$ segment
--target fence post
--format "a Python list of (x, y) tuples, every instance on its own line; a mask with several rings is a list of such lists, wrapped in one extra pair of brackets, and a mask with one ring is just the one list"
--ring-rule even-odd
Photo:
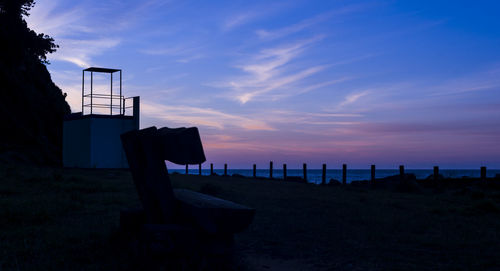
[(256, 178), (256, 164), (253, 164), (253, 178)]
[(186, 164), (185, 173), (187, 176), (188, 172), (188, 164)]
[(347, 165), (345, 164), (343, 164), (342, 169), (342, 184), (344, 184), (345, 186), (346, 182), (347, 168)]
[(269, 172), (270, 176), (269, 178), (272, 179), (273, 177), (273, 163), (274, 162), (270, 161), (270, 174)]
[(227, 163), (225, 163), (224, 166), (224, 176), (227, 176)]
[(321, 183), (322, 185), (326, 184), (326, 164), (323, 164), (322, 167), (322, 179)]
[(202, 173), (202, 166), (200, 162), (199, 167), (199, 174), (201, 177)]
[(438, 166), (434, 166), (433, 171), (433, 178), (436, 182), (438, 180), (439, 176), (439, 168)]
[(375, 181), (375, 176), (376, 178), (375, 173), (375, 169), (376, 169), (375, 165), (371, 165), (371, 182), (374, 183)]
[(287, 178), (287, 168), (286, 164), (283, 164), (283, 180), (286, 180)]
[(405, 179), (404, 166), (405, 165), (401, 165), (399, 166), (400, 176), (400, 180), (403, 181)]
[(486, 180), (486, 168), (487, 167), (483, 166), (480, 168), (480, 172), (481, 180), (484, 180), (482, 181)]
[(306, 163), (303, 163), (303, 177), (304, 181), (307, 181), (307, 167)]
[(211, 163), (210, 166), (210, 174), (211, 176), (214, 175), (213, 168), (213, 163)]

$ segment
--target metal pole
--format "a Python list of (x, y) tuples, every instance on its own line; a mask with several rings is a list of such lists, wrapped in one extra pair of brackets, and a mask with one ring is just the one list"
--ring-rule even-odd
[(270, 173), (269, 178), (272, 179), (273, 177), (273, 163), (274, 162), (270, 161), (270, 170), (269, 175)]
[(400, 178), (402, 182), (405, 178), (404, 165), (400, 165), (399, 167), (400, 173)]
[(303, 163), (303, 178), (306, 182), (307, 180), (307, 164), (305, 163)]
[(342, 184), (345, 185), (346, 183), (347, 167), (347, 165), (345, 164), (343, 164), (342, 169)]
[(326, 184), (326, 164), (323, 164), (322, 167), (322, 179), (321, 184), (324, 184), (322, 185)]
[(90, 114), (92, 115), (93, 99), (93, 73), (91, 70), (91, 91), (90, 96), (91, 100), (90, 105)]
[(375, 182), (375, 176), (376, 178), (375, 173), (375, 169), (376, 171), (375, 166), (376, 165), (371, 165), (371, 181), (372, 183)]
[(86, 71), (82, 70), (82, 116), (84, 113), (84, 72)]
[(139, 129), (140, 125), (140, 96), (137, 96), (133, 97), (133, 117), (134, 121), (135, 129)]
[(283, 180), (287, 180), (287, 165), (285, 164), (283, 164)]
[(111, 73), (111, 94), (110, 99), (111, 97), (110, 102), (110, 113), (112, 116), (113, 112), (112, 110), (113, 102), (113, 73)]
[(122, 98), (122, 70), (120, 70), (120, 110), (123, 110), (122, 112), (123, 112), (122, 115), (126, 114), (125, 113), (125, 99), (123, 99), (123, 109), (122, 108), (121, 100)]

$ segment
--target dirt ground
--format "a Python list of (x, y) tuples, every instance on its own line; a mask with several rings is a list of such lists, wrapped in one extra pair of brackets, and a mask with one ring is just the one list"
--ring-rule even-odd
[[(273, 180), (212, 176), (202, 176), (173, 174), (170, 179), (175, 187), (188, 188), (256, 208), (256, 215), (249, 229), (236, 235), (235, 269), (244, 270), (500, 270), (500, 234), (500, 191), (494, 186), (471, 184), (439, 188), (415, 186), (411, 191), (402, 191), (391, 187), (375, 188), (368, 185), (322, 186)], [(130, 173), (124, 170), (96, 170), (41, 168), (2, 164), (0, 172), (0, 270), (130, 270), (130, 259), (117, 240), (120, 210), (140, 206)]]

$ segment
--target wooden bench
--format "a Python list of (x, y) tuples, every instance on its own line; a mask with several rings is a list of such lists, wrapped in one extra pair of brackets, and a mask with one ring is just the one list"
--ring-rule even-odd
[[(171, 253), (186, 253), (217, 254), (222, 255), (231, 253), (233, 246), (233, 235), (244, 230), (251, 224), (255, 213), (254, 209), (222, 199), (185, 189), (173, 189), (169, 177), (165, 164), (165, 160), (176, 162), (197, 164), (204, 162), (205, 158), (197, 128), (172, 129), (164, 128), (158, 130), (155, 126), (145, 129), (128, 132), (120, 136), (126, 154), (132, 176), (142, 205), (142, 209), (122, 211), (120, 215), (120, 227), (125, 234), (137, 240), (137, 246), (142, 254), (148, 254), (163, 255)], [(183, 141), (177, 145), (173, 142), (164, 141)], [(177, 156), (171, 151), (183, 153)]]

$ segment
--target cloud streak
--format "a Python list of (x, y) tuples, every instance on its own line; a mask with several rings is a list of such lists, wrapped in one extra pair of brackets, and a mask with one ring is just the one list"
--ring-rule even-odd
[[(239, 101), (242, 105), (270, 93), (281, 89), (288, 88), (298, 83), (303, 79), (311, 76), (325, 69), (327, 65), (318, 65), (305, 68), (292, 70), (287, 66), (293, 61), (299, 57), (306, 49), (322, 39), (322, 36), (318, 36), (308, 39), (302, 40), (276, 47), (261, 50), (259, 54), (255, 55), (245, 64), (236, 67), (248, 75), (232, 79), (225, 83), (215, 85), (232, 89), (232, 91), (229, 98)], [(323, 85), (319, 84), (315, 86), (310, 86), (305, 88), (306, 92)], [(339, 81), (331, 81), (322, 83), (325, 86)]]
[(282, 38), (301, 31), (306, 29), (312, 26), (328, 20), (335, 16), (344, 15), (348, 14), (364, 9), (366, 5), (351, 5), (332, 10), (315, 16), (310, 18), (305, 19), (299, 22), (279, 29), (273, 30), (268, 30), (260, 29), (256, 31), (257, 36), (262, 39), (270, 40)]
[(101, 25), (94, 27), (89, 17), (91, 15), (88, 11), (90, 8), (80, 4), (69, 9), (61, 11), (58, 7), (61, 3), (57, 1), (37, 1), (37, 5), (32, 9), (30, 15), (27, 19), (28, 26), (37, 32), (47, 34), (55, 38), (56, 42), (60, 47), (55, 53), (49, 56), (49, 59), (69, 62), (81, 67), (89, 67), (94, 63), (93, 57), (100, 55), (105, 51), (115, 47), (120, 43), (120, 38), (110, 36), (99, 32), (104, 29)]
[(223, 30), (225, 31), (229, 31), (233, 29), (248, 23), (262, 16), (262, 13), (261, 13), (254, 11), (248, 11), (246, 12), (237, 14), (232, 16), (226, 20), (223, 24)]
[(363, 92), (353, 93), (352, 93), (348, 95), (343, 99), (345, 100), (341, 102), (338, 107), (341, 108), (348, 105), (352, 104), (359, 100), (361, 98), (369, 94), (371, 92), (367, 91), (361, 91)]
[(209, 108), (203, 108), (188, 106), (169, 106), (147, 101), (143, 101), (141, 104), (141, 110), (144, 115), (153, 118), (171, 122), (176, 124), (196, 126), (197, 125), (213, 128), (221, 130), (232, 127), (239, 128), (245, 130), (270, 131), (276, 130), (265, 122), (251, 118), (238, 115), (234, 115)]

